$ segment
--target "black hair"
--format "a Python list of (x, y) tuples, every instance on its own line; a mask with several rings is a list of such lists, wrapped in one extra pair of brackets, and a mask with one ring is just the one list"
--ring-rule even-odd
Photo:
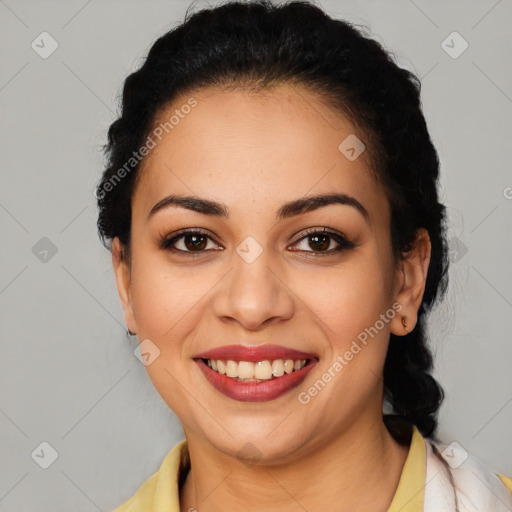
[(122, 92), (121, 115), (110, 126), (105, 150), (107, 165), (96, 191), (99, 213), (97, 225), (101, 240), (108, 249), (114, 236), (119, 238), (129, 260), (131, 221), (131, 201), (140, 163), (131, 159), (136, 151), (143, 146), (160, 115), (176, 97), (210, 86), (259, 90), (285, 83), (304, 84), (346, 115), (361, 129), (372, 163), (371, 168), (385, 188), (391, 207), (391, 239), (396, 262), (413, 246), (419, 228), (427, 229), (431, 242), (431, 256), (424, 293), (415, 329), (404, 336), (391, 335), (383, 373), (385, 398), (396, 414), (415, 424), (423, 435), (435, 439), (438, 411), (444, 398), (443, 389), (432, 376), (433, 360), (427, 337), (425, 317), (436, 301), (445, 296), (448, 280), (448, 255), (445, 229), (445, 207), (438, 200), (439, 161), (423, 116), (420, 97), (421, 82), (413, 73), (398, 66), (389, 52), (367, 34), (364, 28), (329, 16), (319, 7), (307, 1), (295, 1), (275, 6), (268, 0), (251, 2), (229, 2), (191, 14), (187, 11), (184, 22), (157, 39), (141, 67), (126, 78)]

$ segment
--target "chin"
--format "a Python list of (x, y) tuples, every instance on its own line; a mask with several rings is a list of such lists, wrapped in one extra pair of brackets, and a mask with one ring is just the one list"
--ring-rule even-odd
[(261, 464), (275, 465), (291, 461), (298, 456), (296, 452), (307, 443), (307, 429), (303, 421), (296, 421), (297, 430), (290, 430), (290, 424), (287, 420), (283, 421), (286, 415), (282, 415), (272, 417), (262, 418), (249, 417), (245, 419), (238, 417), (230, 421), (225, 416), (221, 426), (217, 424), (213, 429), (211, 422), (199, 428), (202, 437), (208, 441), (215, 449), (230, 457), (236, 458), (248, 465)]

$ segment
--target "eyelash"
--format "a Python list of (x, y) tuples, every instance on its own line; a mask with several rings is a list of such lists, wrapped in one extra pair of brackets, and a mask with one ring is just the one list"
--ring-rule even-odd
[[(307, 253), (311, 253), (315, 257), (328, 256), (341, 251), (357, 247), (357, 245), (350, 241), (342, 234), (332, 231), (326, 227), (321, 228), (308, 228), (304, 233), (293, 245), (296, 245), (300, 242), (315, 235), (323, 235), (333, 239), (340, 245), (336, 248), (325, 251), (301, 251)], [(176, 242), (188, 235), (203, 235), (216, 243), (206, 230), (198, 228), (186, 229), (180, 231), (170, 238), (163, 237), (159, 243), (160, 248), (187, 257), (200, 257), (207, 250), (197, 251), (186, 251), (172, 247)], [(298, 253), (302, 250), (294, 250)]]

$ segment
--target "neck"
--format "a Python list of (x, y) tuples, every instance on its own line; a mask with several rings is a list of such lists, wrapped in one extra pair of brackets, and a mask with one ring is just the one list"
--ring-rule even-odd
[(288, 464), (248, 466), (237, 459), (223, 455), (202, 438), (186, 431), (191, 463), (191, 467), (180, 493), (180, 509), (186, 511), (195, 509), (200, 512), (219, 512), (227, 509), (254, 512), (264, 509), (269, 512), (288, 510), (318, 510), (320, 501), (323, 510), (340, 510), (384, 512), (388, 510), (396, 490), (408, 452), (408, 446), (401, 445), (393, 438), (381, 420), (358, 424), (300, 458)]

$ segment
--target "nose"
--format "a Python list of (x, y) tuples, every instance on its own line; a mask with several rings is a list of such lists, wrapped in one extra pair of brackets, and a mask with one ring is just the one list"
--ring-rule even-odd
[(274, 323), (290, 319), (294, 315), (295, 305), (292, 291), (288, 287), (279, 271), (271, 268), (271, 262), (266, 256), (266, 251), (264, 251), (256, 260), (249, 263), (237, 254), (233, 254), (233, 269), (228, 274), (213, 299), (213, 306), (214, 314), (220, 319), (225, 322), (239, 323), (245, 330), (256, 330)]

